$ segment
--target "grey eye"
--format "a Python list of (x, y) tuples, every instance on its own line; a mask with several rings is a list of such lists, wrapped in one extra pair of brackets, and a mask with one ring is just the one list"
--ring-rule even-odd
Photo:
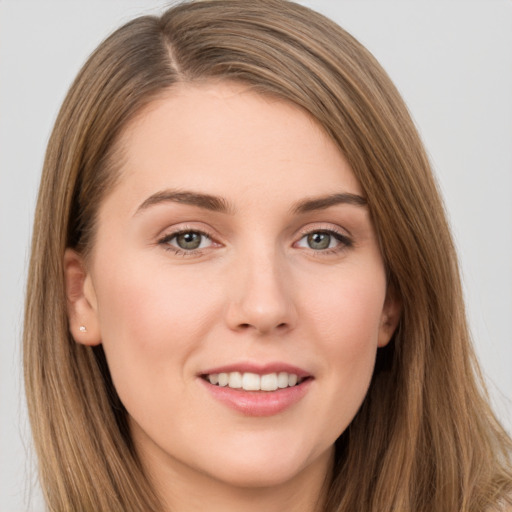
[(318, 250), (323, 250), (329, 248), (331, 245), (331, 239), (333, 238), (330, 234), (323, 232), (315, 232), (307, 235), (307, 244), (311, 249)]
[(189, 231), (181, 233), (175, 236), (175, 243), (180, 249), (187, 250), (193, 250), (198, 249), (201, 245), (204, 235), (198, 232)]
[(312, 231), (302, 236), (294, 245), (296, 247), (308, 249), (319, 252), (330, 250), (339, 250), (352, 246), (352, 241), (347, 236), (332, 230), (318, 230), (316, 231)]
[(212, 239), (208, 234), (201, 231), (191, 230), (184, 230), (182, 231), (176, 231), (163, 237), (158, 243), (168, 250), (171, 250), (177, 254), (183, 255), (191, 255), (196, 254), (196, 251), (209, 248), (215, 245)]

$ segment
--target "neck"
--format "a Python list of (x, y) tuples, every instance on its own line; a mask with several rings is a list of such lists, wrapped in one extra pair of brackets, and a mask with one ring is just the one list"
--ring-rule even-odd
[(218, 480), (208, 475), (196, 472), (185, 466), (173, 466), (150, 476), (154, 486), (164, 505), (164, 512), (202, 512), (206, 509), (210, 512), (262, 512), (281, 512), (291, 510), (295, 512), (321, 512), (324, 508), (327, 492), (331, 479), (334, 454), (333, 450), (306, 467), (287, 481), (267, 486), (242, 487)]

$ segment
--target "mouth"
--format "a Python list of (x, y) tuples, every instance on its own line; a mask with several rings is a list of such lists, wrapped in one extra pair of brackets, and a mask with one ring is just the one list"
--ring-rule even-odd
[(299, 368), (279, 363), (262, 366), (250, 364), (233, 365), (209, 370), (199, 375), (200, 379), (209, 395), (217, 401), (240, 414), (259, 417), (277, 415), (291, 408), (300, 401), (309, 391), (314, 377)]
[(297, 386), (311, 377), (302, 377), (295, 373), (284, 372), (286, 371), (266, 373), (261, 375), (257, 373), (249, 372), (231, 371), (233, 372), (224, 372), (204, 374), (201, 377), (212, 385), (247, 391), (263, 391), (270, 392)]

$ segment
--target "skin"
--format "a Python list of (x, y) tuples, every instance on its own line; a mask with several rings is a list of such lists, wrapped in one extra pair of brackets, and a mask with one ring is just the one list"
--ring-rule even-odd
[[(103, 345), (116, 389), (127, 410), (134, 442), (143, 464), (166, 505), (173, 510), (312, 511), (321, 504), (333, 461), (333, 443), (353, 419), (369, 387), (377, 349), (387, 344), (398, 322), (399, 306), (387, 293), (384, 265), (367, 207), (363, 204), (337, 204), (308, 211), (296, 211), (297, 202), (344, 193), (364, 195), (345, 158), (322, 129), (302, 110), (281, 100), (257, 95), (244, 86), (222, 83), (177, 86), (163, 98), (153, 103), (127, 127), (119, 143), (124, 153), (120, 181), (101, 204), (94, 248), (87, 264), (70, 248), (65, 257), (71, 332), (78, 343)], [(214, 399), (199, 375), (207, 369), (240, 362), (263, 364), (276, 361), (298, 366), (311, 376), (307, 392), (299, 401), (278, 414), (262, 417), (248, 416)], [(220, 196), (229, 207), (226, 213), (153, 195), (168, 190)], [(180, 249), (174, 233), (186, 230), (206, 233), (197, 251)], [(327, 236), (329, 248), (318, 248), (307, 235), (320, 232)]]

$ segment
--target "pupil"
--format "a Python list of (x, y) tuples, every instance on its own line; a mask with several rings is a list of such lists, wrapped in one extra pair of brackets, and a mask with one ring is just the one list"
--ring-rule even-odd
[(201, 240), (201, 234), (192, 232), (186, 232), (188, 233), (183, 233), (177, 236), (177, 243), (180, 248), (190, 250), (196, 249), (200, 246)]
[(325, 233), (313, 233), (308, 236), (308, 244), (310, 248), (318, 250), (325, 249), (329, 247), (330, 243), (330, 235)]

